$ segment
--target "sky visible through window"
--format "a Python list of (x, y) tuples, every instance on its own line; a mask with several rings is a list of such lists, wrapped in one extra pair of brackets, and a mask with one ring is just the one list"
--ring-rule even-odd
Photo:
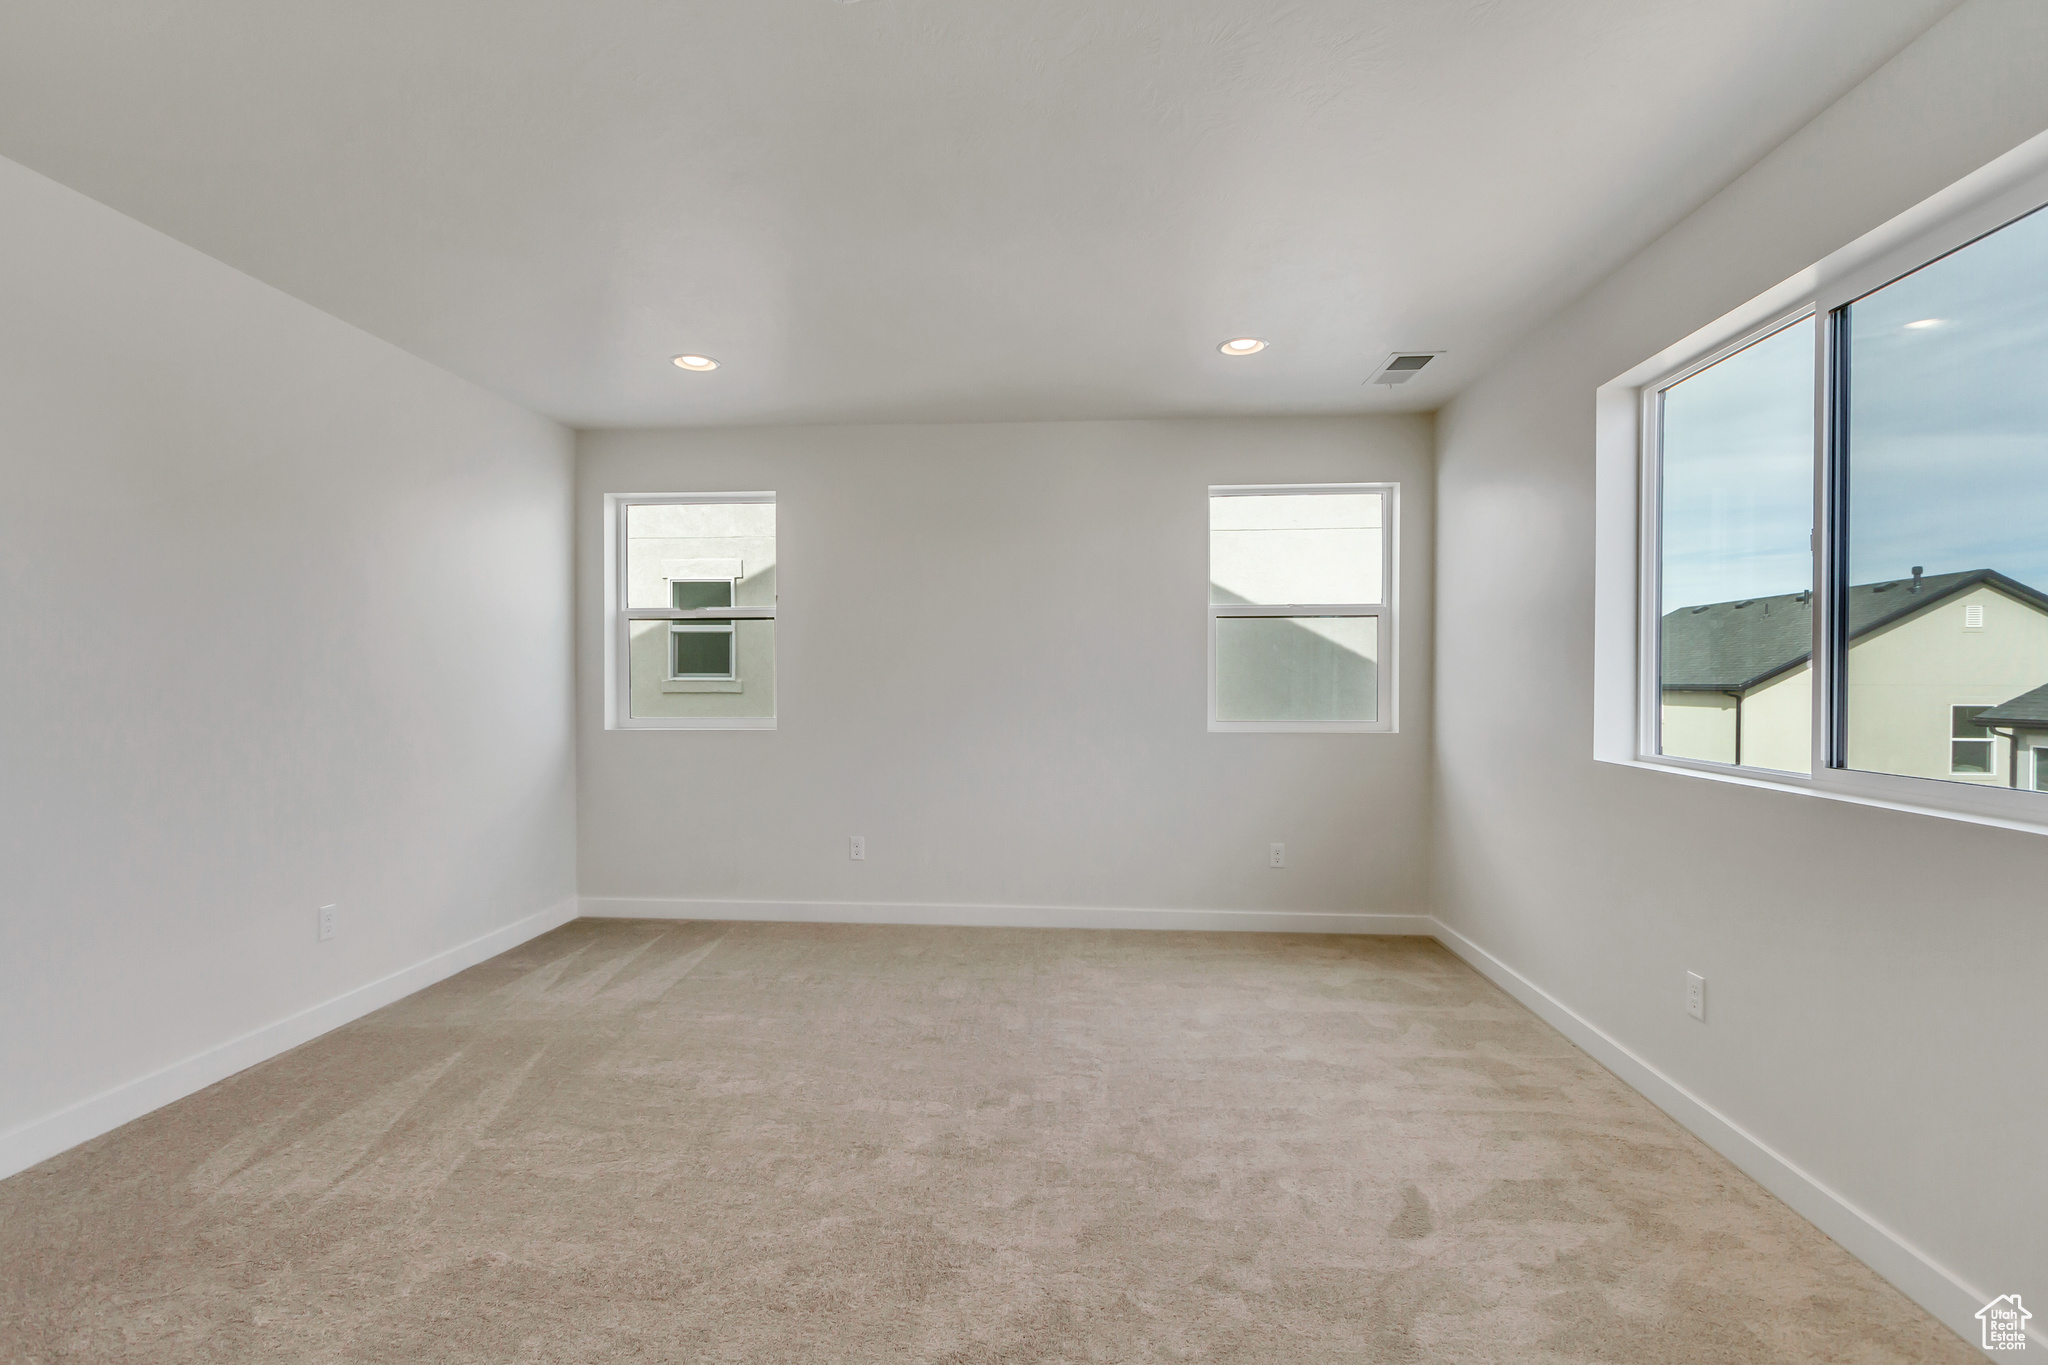
[[(2035, 213), (1855, 302), (1849, 310), (1851, 451), (1849, 575), (1853, 585), (1904, 579), (1917, 564), (1929, 575), (1989, 568), (2048, 591), (2048, 211)], [(1782, 330), (1666, 391), (1664, 413), (1663, 610), (1793, 592), (1811, 585), (1813, 324), (1809, 321)]]
[(1810, 319), (1781, 330), (1665, 391), (1663, 421), (1663, 609), (1791, 593), (1811, 586), (1810, 534), (1813, 492), (1813, 324)]
[(1850, 308), (1850, 576), (1852, 584), (1904, 577), (1916, 563), (1932, 574), (1987, 568), (2048, 590), (2048, 212), (2038, 212), (1858, 301)]

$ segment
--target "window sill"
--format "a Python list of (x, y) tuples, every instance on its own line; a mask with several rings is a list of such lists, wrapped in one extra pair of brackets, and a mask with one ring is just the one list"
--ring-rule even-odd
[(1393, 726), (1376, 722), (1325, 722), (1303, 721), (1268, 722), (1210, 720), (1207, 727), (1209, 733), (1366, 733), (1385, 734), (1394, 732)]
[(687, 693), (742, 693), (744, 681), (737, 679), (666, 679), (661, 682), (660, 689), (664, 694)]
[[(1801, 773), (1776, 774), (1766, 770), (1741, 770), (1723, 765), (1639, 758), (1631, 759), (1598, 758), (1603, 763), (1914, 814), (2036, 834), (2048, 834), (2048, 793), (1975, 783), (1951, 783), (1941, 780), (1853, 772), (1833, 774), (1855, 786), (1824, 785)], [(1956, 786), (1959, 791), (1890, 795), (1867, 788), (1895, 783), (1936, 787)]]
[(618, 719), (608, 723), (605, 729), (615, 731), (773, 731), (777, 729), (777, 719), (771, 716), (757, 717), (647, 717)]

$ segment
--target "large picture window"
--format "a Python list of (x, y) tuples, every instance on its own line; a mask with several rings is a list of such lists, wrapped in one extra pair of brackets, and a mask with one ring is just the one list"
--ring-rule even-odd
[(772, 493), (617, 496), (608, 499), (612, 576), (612, 723), (624, 728), (772, 728), (775, 716), (776, 506)]
[(1210, 499), (1210, 728), (1216, 730), (1385, 730), (1392, 729), (1393, 569), (1396, 487), (1390, 484), (1214, 487)]
[[(2048, 750), (2048, 536), (2048, 277), (2048, 178), (2037, 170), (1938, 218), (1929, 209), (1914, 237), (1888, 226), (1744, 309), (1715, 340), (1712, 328), (1601, 390), (1601, 479), (1610, 488), (1618, 449), (1635, 465), (1634, 561), (1634, 737), (1623, 750), (1612, 725), (1614, 615), (1601, 606), (1597, 747), (1600, 756), (1740, 774), (1841, 796), (2048, 824), (2040, 755)], [(1610, 564), (1622, 527), (1602, 508), (1600, 562)], [(1622, 442), (1615, 402), (1636, 407), (1636, 440)]]

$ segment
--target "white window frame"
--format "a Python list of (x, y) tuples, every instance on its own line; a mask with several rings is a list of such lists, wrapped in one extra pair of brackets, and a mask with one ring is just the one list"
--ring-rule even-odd
[(728, 586), (728, 599), (736, 602), (738, 579), (731, 576), (716, 575), (696, 576), (682, 576), (670, 575), (663, 579), (669, 586), (668, 599), (673, 604), (673, 589), (675, 584), (723, 583)]
[[(673, 621), (670, 626), (667, 681), (738, 680), (737, 638), (734, 621), (728, 619), (714, 622)], [(676, 670), (676, 638), (680, 635), (693, 633), (706, 634), (723, 634), (731, 638), (728, 648), (728, 669), (722, 673), (682, 673)]]
[[(635, 620), (704, 621), (777, 620), (777, 606), (689, 610), (669, 608), (632, 608), (625, 606), (628, 508), (639, 505), (777, 503), (776, 493), (769, 491), (719, 493), (606, 494), (604, 498), (606, 729), (774, 730), (778, 724), (775, 716), (747, 717), (693, 716), (634, 717), (631, 704), (630, 632), (627, 623)], [(731, 678), (738, 678), (738, 639), (735, 625)], [(672, 674), (674, 657), (672, 639), (663, 666), (665, 674)], [(687, 678), (669, 677), (669, 681), (719, 681), (694, 675)], [(780, 654), (777, 650), (777, 704), (779, 710)], [(718, 577), (680, 581), (721, 581)], [(778, 596), (780, 585), (778, 520)]]
[(1813, 304), (1804, 302), (1735, 333), (1711, 349), (1641, 385), (1637, 391), (1640, 428), (1640, 605), (1639, 638), (1644, 642), (1642, 663), (1637, 673), (1637, 754), (1659, 763), (1749, 773), (1775, 770), (1663, 755), (1661, 736), (1663, 702), (1661, 632), (1662, 626), (1662, 557), (1663, 497), (1662, 417), (1664, 396), (1669, 390), (1773, 335), (1813, 317)]
[[(1397, 665), (1399, 485), (1395, 482), (1211, 485), (1205, 511), (1216, 497), (1374, 493), (1381, 495), (1381, 603), (1224, 605), (1208, 604), (1208, 678), (1207, 729), (1215, 733), (1392, 733), (1398, 730), (1398, 670)], [(1376, 624), (1376, 717), (1370, 721), (1230, 721), (1217, 719), (1217, 621), (1229, 618), (1333, 617), (1374, 617)], [(1205, 573), (1204, 596), (1209, 596)]]
[[(678, 621), (671, 624), (668, 660), (667, 680), (671, 682), (738, 681), (737, 633), (734, 622), (729, 618), (717, 621), (700, 622)], [(684, 674), (675, 670), (676, 636), (681, 633), (694, 632), (708, 633), (718, 631), (733, 637), (728, 649), (728, 670), (722, 674)], [(730, 576), (670, 576), (664, 579), (669, 588), (667, 598), (673, 604), (674, 584), (722, 583), (727, 586), (728, 603), (736, 603), (738, 578)]]
[[(2029, 789), (1870, 772), (1832, 766), (1843, 745), (1833, 698), (1844, 641), (1830, 645), (1838, 628), (1828, 582), (1840, 521), (1832, 459), (1836, 398), (1832, 375), (1840, 308), (2048, 204), (2048, 133), (2044, 133), (1602, 386), (1596, 394), (1595, 758), (1603, 761), (2048, 834), (2048, 802)], [(1665, 388), (1807, 314), (1815, 315), (1814, 602), (1812, 772), (1800, 774), (1658, 754), (1661, 703), (1659, 455), (1655, 396)]]
[[(1995, 707), (1998, 703), (1970, 703), (1966, 704), (1951, 704), (1949, 708), (1951, 715), (1949, 744), (1951, 757), (1950, 773), (1983, 776), (1997, 776), (1998, 741), (2000, 736), (1987, 728), (1984, 736), (1980, 738), (1969, 738), (1954, 736), (1956, 712), (1967, 710), (1981, 712)], [(1981, 769), (1966, 769), (1958, 766), (1956, 760), (1956, 746), (1965, 743), (1987, 745), (1991, 750), (1986, 767)]]

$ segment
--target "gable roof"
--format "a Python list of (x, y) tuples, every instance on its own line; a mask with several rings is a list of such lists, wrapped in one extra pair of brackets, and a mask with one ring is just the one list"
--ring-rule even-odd
[[(1813, 621), (1810, 591), (1676, 609), (1662, 617), (1662, 686), (1667, 691), (1745, 691), (1806, 661), (1811, 653)], [(2048, 596), (1992, 569), (1977, 570), (1921, 577), (1917, 589), (1909, 578), (1848, 588), (1848, 634), (1853, 641), (1982, 583), (2048, 614)]]

